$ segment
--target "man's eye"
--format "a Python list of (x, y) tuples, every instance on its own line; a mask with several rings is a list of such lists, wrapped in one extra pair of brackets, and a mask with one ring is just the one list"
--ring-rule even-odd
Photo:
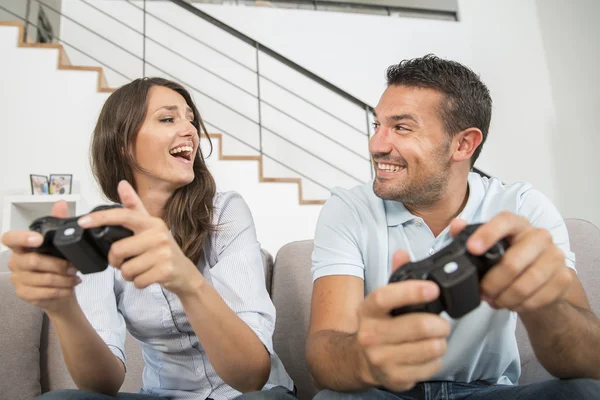
[(375, 130), (379, 128), (380, 127), (380, 123), (376, 122), (372, 123), (373, 130), (374, 128)]

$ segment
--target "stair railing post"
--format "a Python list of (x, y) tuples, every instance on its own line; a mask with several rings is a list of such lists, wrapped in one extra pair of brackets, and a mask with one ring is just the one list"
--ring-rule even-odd
[(29, 22), (29, 17), (31, 5), (31, 0), (27, 0), (26, 6), (25, 19), (25, 28), (23, 34), (23, 42), (26, 43), (27, 43), (28, 32)]
[(262, 134), (262, 125), (261, 102), (260, 78), (259, 56), (260, 54), (260, 47), (259, 43), (255, 43), (256, 53), (256, 65), (257, 87), (257, 92), (258, 114), (258, 118), (259, 140), (259, 146), (260, 154), (263, 155)]
[(146, 0), (143, 0), (143, 35), (142, 62), (142, 77), (146, 77), (145, 69), (146, 61)]
[[(366, 106), (365, 104), (366, 127), (367, 145), (367, 150), (369, 145), (370, 139), (370, 131), (371, 127), (370, 120), (370, 108), (367, 104)], [(370, 157), (369, 158), (369, 166), (371, 178), (375, 177), (374, 176), (374, 167)]]

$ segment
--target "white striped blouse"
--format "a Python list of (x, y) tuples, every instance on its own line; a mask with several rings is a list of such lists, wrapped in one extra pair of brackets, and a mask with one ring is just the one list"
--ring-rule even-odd
[[(109, 267), (104, 272), (82, 276), (83, 281), (76, 289), (77, 298), (89, 321), (114, 354), (125, 363), (124, 343), (127, 329), (141, 344), (145, 363), (141, 393), (152, 394), (174, 399), (231, 399), (241, 394), (225, 383), (216, 373), (184, 312), (182, 305), (177, 296), (155, 283), (141, 290), (123, 279), (119, 270)], [(233, 311), (254, 331), (271, 355), (271, 374), (265, 389), (280, 385), (293, 390), (293, 383), (273, 348), (272, 338), (276, 316), (275, 309), (266, 289), (263, 265), (252, 216), (248, 206), (237, 192), (222, 192), (215, 197), (215, 212), (213, 222), (219, 227), (210, 235), (205, 248), (205, 257), (198, 265), (199, 270), (214, 287)]]

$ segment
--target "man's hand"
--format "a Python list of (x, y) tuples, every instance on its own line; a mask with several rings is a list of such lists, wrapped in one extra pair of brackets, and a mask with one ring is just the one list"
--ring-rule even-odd
[(121, 181), (118, 187), (119, 196), (125, 208), (99, 211), (91, 213), (79, 220), (79, 225), (87, 229), (107, 225), (121, 225), (133, 231), (134, 235), (118, 241), (111, 245), (108, 258), (110, 265), (120, 270), (124, 280), (132, 281), (137, 288), (144, 288), (153, 283), (159, 283), (168, 290), (178, 295), (192, 292), (196, 289), (198, 284), (205, 282), (195, 265), (185, 255), (172, 236), (168, 228), (163, 220), (149, 215), (141, 200), (131, 185), (125, 181)]
[[(365, 381), (374, 387), (381, 386), (397, 392), (409, 390), (418, 382), (428, 379), (441, 368), (442, 358), (446, 351), (447, 343), (446, 339), (450, 332), (449, 322), (437, 315), (425, 313), (411, 313), (396, 317), (390, 316), (390, 311), (394, 308), (433, 301), (439, 296), (439, 288), (433, 282), (411, 280), (385, 285), (370, 293), (359, 307), (358, 314), (359, 326), (357, 334), (357, 341), (362, 350), (367, 364)], [(397, 267), (405, 264), (410, 260), (405, 252), (401, 251), (394, 255), (393, 266)]]
[[(42, 245), (43, 238), (38, 232), (24, 231), (8, 231), (2, 237), (2, 242), (13, 251), (8, 264), (11, 274), (11, 280), (15, 287), (18, 297), (30, 303), (38, 306), (48, 312), (58, 312), (77, 302), (74, 292), (74, 287), (82, 281), (76, 276), (77, 270), (68, 261), (58, 258), (33, 252), (29, 249)], [(52, 216), (60, 218), (67, 217), (68, 210), (65, 202), (59, 201), (52, 206)]]
[[(510, 246), (499, 263), (488, 272), (481, 283), (482, 298), (495, 308), (504, 308), (518, 312), (524, 312), (536, 310), (566, 298), (573, 279), (571, 271), (565, 264), (565, 254), (554, 244), (549, 230), (534, 228), (527, 219), (508, 212), (503, 212), (484, 224), (473, 233), (467, 242), (467, 250), (475, 255), (481, 255), (498, 241), (504, 238), (508, 239)], [(467, 225), (466, 221), (456, 220), (451, 223), (451, 235), (455, 236), (459, 232)]]

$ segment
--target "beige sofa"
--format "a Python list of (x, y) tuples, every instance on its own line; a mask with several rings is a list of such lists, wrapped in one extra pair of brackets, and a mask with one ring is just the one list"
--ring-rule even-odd
[[(42, 312), (16, 298), (10, 279), (6, 264), (9, 254), (5, 252), (0, 254), (0, 346), (1, 351), (0, 374), (0, 398), (14, 400), (30, 400), (40, 393), (59, 388), (70, 388), (74, 387), (62, 359), (57, 339)], [(279, 251), (274, 264), (271, 256), (263, 252), (267, 286), (277, 309), (277, 324), (274, 338), (275, 348), (297, 386), (300, 399), (310, 399), (315, 392), (305, 361), (304, 352), (306, 333), (309, 319), (311, 290), (310, 260), (313, 241), (302, 241), (288, 244)], [(578, 273), (583, 282), (595, 312), (600, 313), (600, 230), (589, 222), (573, 219), (566, 219), (572, 248), (576, 254)], [(535, 359), (525, 331), (519, 325), (517, 333), (523, 371), (520, 383), (527, 383), (550, 377)], [(136, 340), (129, 336), (126, 345), (128, 369), (123, 391), (137, 392), (140, 386), (143, 363), (139, 346)]]

